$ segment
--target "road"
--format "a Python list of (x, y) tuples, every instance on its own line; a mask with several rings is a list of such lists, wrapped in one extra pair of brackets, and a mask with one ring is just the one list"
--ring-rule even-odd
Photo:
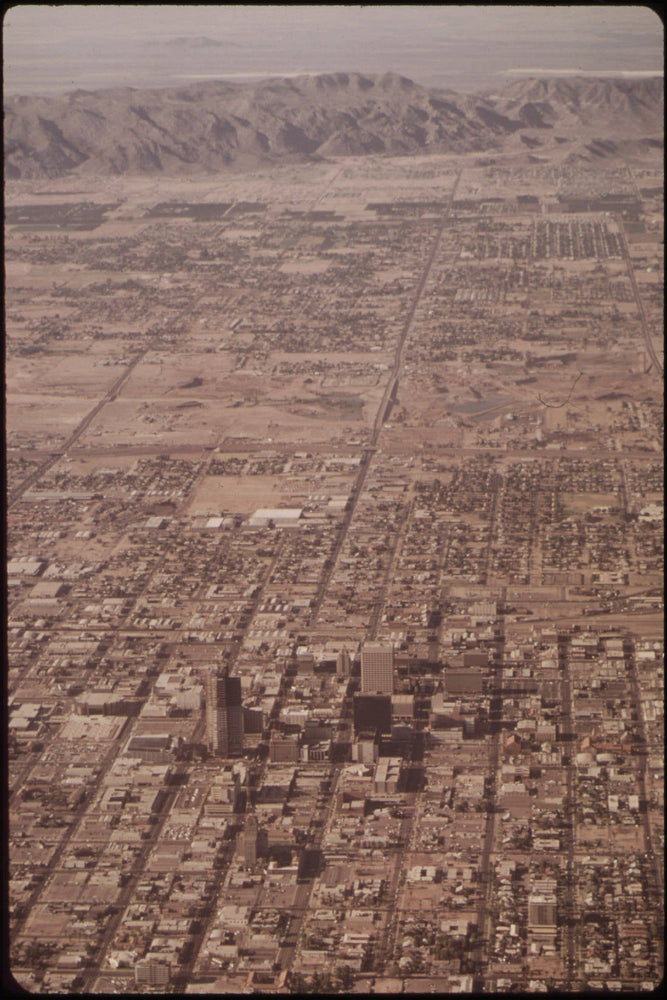
[[(181, 993), (191, 980), (195, 964), (199, 956), (202, 946), (218, 917), (217, 906), (215, 902), (209, 902), (207, 916), (200, 918), (199, 930), (190, 939), (189, 957), (186, 962), (181, 965), (175, 970), (170, 992)], [(215, 899), (216, 900), (228, 874), (235, 850), (235, 840), (226, 841), (220, 857), (220, 868), (211, 869), (210, 875), (214, 874), (218, 882)]]
[(575, 734), (572, 716), (572, 699), (569, 660), (570, 636), (569, 632), (561, 632), (558, 636), (558, 663), (562, 679), (561, 694), (561, 716), (559, 721), (560, 737), (569, 760), (565, 767), (567, 812), (566, 816), (567, 822), (563, 830), (563, 849), (566, 855), (565, 894), (558, 902), (559, 906), (558, 923), (562, 930), (563, 939), (562, 946), (566, 965), (565, 988), (568, 992), (572, 990), (575, 971), (577, 931), (578, 926), (575, 858), (576, 844), (576, 774), (574, 758), (576, 747), (573, 741)]
[(152, 814), (158, 820), (150, 826), (149, 835), (142, 843), (141, 847), (133, 862), (129, 877), (113, 905), (113, 912), (101, 937), (96, 944), (95, 954), (81, 974), (83, 982), (79, 988), (82, 993), (89, 992), (95, 980), (101, 973), (107, 951), (117, 932), (126, 909), (135, 896), (136, 888), (143, 875), (145, 866), (150, 853), (159, 841), (162, 829), (169, 814), (174, 796), (178, 789), (176, 788), (164, 796), (159, 813)]
[(428, 258), (424, 268), (396, 346), (391, 373), (381, 402), (376, 415), (371, 443), (374, 448), (377, 443), (382, 427), (387, 418), (390, 407), (390, 402), (397, 398), (403, 351), (412, 327), (417, 308), (421, 299), (446, 227), (455, 195), (462, 173), (461, 168), (456, 176), (446, 204), (444, 207), (440, 225)]
[(400, 932), (402, 911), (399, 907), (398, 903), (405, 884), (409, 861), (415, 840), (421, 801), (421, 788), (416, 793), (412, 793), (407, 797), (410, 802), (409, 813), (402, 818), (399, 836), (402, 846), (396, 853), (393, 859), (393, 867), (386, 891), (386, 898), (381, 909), (386, 912), (385, 921), (380, 931), (374, 951), (374, 969), (377, 974), (386, 974), (387, 969), (397, 951), (398, 936)]
[[(12, 929), (12, 938), (16, 939), (20, 936), (29, 915), (48, 883), (49, 877), (57, 871), (61, 859), (69, 844), (85, 817), (89, 803), (86, 801), (86, 812), (82, 811), (73, 824), (67, 829), (47, 865), (44, 877), (34, 888), (25, 906), (25, 916), (16, 922)], [(115, 740), (109, 747), (99, 766), (99, 773), (97, 779), (98, 785), (101, 785), (108, 771), (115, 760), (118, 748)], [(123, 734), (123, 740), (127, 740), (130, 729), (126, 728)]]
[(655, 350), (649, 328), (644, 308), (638, 288), (634, 267), (628, 248), (622, 222), (618, 219), (619, 238), (622, 249), (623, 257), (625, 262), (642, 328), (642, 332), (646, 347), (654, 366), (661, 376), (664, 376), (664, 369)]
[[(282, 969), (291, 969), (299, 950), (303, 921), (308, 908), (315, 881), (315, 876), (299, 882), (298, 881), (294, 901), (290, 908), (291, 918), (288, 932), (278, 952), (278, 960), (281, 964)], [(329, 797), (324, 806), (314, 814), (309, 833), (313, 830), (304, 848), (320, 851), (324, 838), (329, 829), (335, 810), (339, 780), (343, 764), (335, 764), (329, 773), (330, 787)]]
[(638, 786), (636, 790), (640, 801), (640, 812), (644, 835), (645, 849), (645, 857), (649, 870), (648, 890), (652, 905), (652, 909), (659, 921), (654, 941), (657, 950), (656, 970), (660, 976), (664, 973), (664, 855), (656, 848), (647, 803), (646, 782), (647, 760), (649, 748), (641, 703), (640, 684), (635, 655), (634, 642), (630, 637), (626, 637), (624, 643), (624, 654), (639, 737)]
[(480, 860), (479, 874), (481, 889), (481, 896), (477, 912), (477, 937), (473, 952), (474, 973), (473, 978), (473, 993), (483, 992), (485, 988), (485, 953), (488, 949), (491, 930), (489, 916), (492, 904), (491, 862), (494, 845), (496, 821), (496, 801), (501, 737), (502, 705), (503, 701), (502, 696), (505, 648), (505, 631), (502, 604), (499, 609), (495, 625), (496, 637), (494, 659), (494, 673), (490, 700), (489, 719), (490, 739), (488, 769), (489, 777), (487, 790), (485, 794), (488, 804), (485, 835)]
[(114, 400), (138, 364), (145, 357), (155, 344), (158, 338), (153, 338), (147, 346), (136, 354), (122, 373), (113, 383), (102, 398), (82, 420), (71, 435), (57, 451), (52, 453), (20, 483), (12, 490), (8, 492), (7, 510), (10, 510), (30, 487), (37, 483), (42, 476), (71, 449), (85, 432), (95, 418), (108, 403)]
[(416, 311), (423, 294), (429, 276), (446, 226), (457, 187), (462, 173), (462, 168), (457, 174), (446, 204), (443, 210), (443, 216), (432, 247), (422, 273), (409, 310), (395, 348), (391, 372), (375, 418), (370, 443), (363, 448), (359, 470), (355, 479), (345, 515), (340, 527), (333, 550), (327, 562), (327, 566), (318, 587), (309, 624), (313, 626), (317, 622), (324, 596), (328, 587), (362, 492), (371, 462), (371, 456), (375, 451), (392, 402), (397, 396), (403, 351), (413, 324)]
[[(104, 395), (92, 408), (62, 445), (53, 452), (49, 452), (42, 462), (17, 485), (7, 492), (7, 510), (11, 509), (34, 484), (38, 482), (45, 473), (71, 450), (105, 406), (110, 402), (114, 401), (136, 367), (159, 341), (161, 334), (151, 338), (150, 342), (132, 358), (125, 369), (112, 384)], [(171, 452), (169, 445), (163, 442), (154, 447), (134, 446), (129, 453), (149, 454)], [(306, 210), (312, 210), (329, 189), (343, 168), (341, 166), (329, 179), (321, 191)], [(272, 269), (276, 270), (282, 265), (287, 247), (278, 256)], [(126, 453), (126, 446), (120, 445), (107, 450), (121, 454)], [(189, 306), (182, 314), (183, 318), (189, 318), (193, 307)], [(100, 449), (95, 449), (94, 454), (101, 454)], [(183, 453), (183, 448), (178, 448), (179, 453)], [(189, 452), (189, 447), (185, 447), (185, 453)], [(199, 450), (205, 450), (203, 445)]]
[(489, 582), (493, 549), (493, 544), (496, 526), (500, 496), (499, 495), (502, 484), (502, 477), (497, 473), (493, 473), (491, 486), (492, 490), (491, 505), (488, 522), (488, 534), (484, 573), (483, 576), (483, 586), (489, 586)]
[(380, 617), (388, 596), (402, 549), (405, 536), (411, 521), (414, 508), (414, 498), (408, 503), (408, 508), (395, 535), (392, 550), (387, 561), (387, 566), (383, 576), (379, 594), (370, 616), (367, 632), (367, 639), (371, 641), (375, 640), (380, 623)]

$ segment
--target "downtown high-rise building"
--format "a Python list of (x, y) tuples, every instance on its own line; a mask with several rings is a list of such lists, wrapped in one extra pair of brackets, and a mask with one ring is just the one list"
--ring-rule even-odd
[(346, 648), (343, 648), (338, 654), (336, 662), (336, 675), (342, 677), (349, 677), (351, 672), (351, 658)]
[(223, 757), (240, 755), (243, 751), (243, 711), (241, 695), (241, 682), (239, 677), (229, 677), (227, 669), (213, 668), (206, 679), (206, 733), (209, 749), (215, 754)]
[(244, 827), (237, 835), (236, 843), (237, 855), (243, 859), (244, 864), (251, 866), (256, 865), (258, 858), (266, 855), (268, 846), (268, 835), (265, 828), (259, 826), (255, 813), (246, 813)]
[(361, 694), (373, 694), (378, 693), (391, 695), (393, 691), (394, 659), (394, 648), (392, 643), (383, 643), (367, 642), (362, 646), (361, 655)]

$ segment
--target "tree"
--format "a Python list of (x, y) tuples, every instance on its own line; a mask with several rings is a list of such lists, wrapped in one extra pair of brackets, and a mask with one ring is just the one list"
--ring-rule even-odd
[(346, 965), (336, 967), (335, 975), (341, 980), (341, 985), (344, 992), (348, 992), (354, 984), (354, 976), (351, 969)]

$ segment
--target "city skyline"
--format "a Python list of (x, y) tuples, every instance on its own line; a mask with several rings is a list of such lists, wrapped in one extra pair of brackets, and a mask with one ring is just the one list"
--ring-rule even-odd
[(664, 92), (661, 70), (662, 27), (649, 9), (633, 7), (160, 7), (35, 7), (20, 6), (5, 16), (6, 619), (7, 885), (9, 948), (2, 985), (40, 995), (318, 995), (649, 994), (664, 973)]

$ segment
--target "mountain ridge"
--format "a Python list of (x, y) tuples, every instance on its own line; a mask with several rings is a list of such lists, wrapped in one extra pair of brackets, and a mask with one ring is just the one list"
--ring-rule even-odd
[(80, 89), (59, 97), (12, 96), (5, 101), (5, 175), (7, 179), (55, 178), (72, 173), (86, 175), (213, 173), (222, 170), (309, 160), (343, 155), (490, 152), (507, 148), (544, 145), (557, 130), (583, 142), (623, 134), (639, 140), (663, 137), (663, 79), (536, 78), (514, 81), (493, 94), (463, 94), (448, 90), (427, 88), (399, 74), (336, 73), (265, 79), (252, 84), (221, 80), (197, 82), (183, 87), (150, 90), (127, 87), (92, 91)]

